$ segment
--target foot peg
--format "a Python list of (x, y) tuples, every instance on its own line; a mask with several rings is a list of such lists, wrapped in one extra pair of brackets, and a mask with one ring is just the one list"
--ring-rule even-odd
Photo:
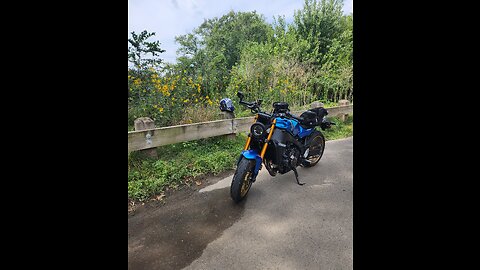
[(298, 185), (303, 185), (306, 183), (301, 183), (299, 182), (298, 173), (295, 167), (292, 168), (292, 169), (295, 175), (296, 179)]

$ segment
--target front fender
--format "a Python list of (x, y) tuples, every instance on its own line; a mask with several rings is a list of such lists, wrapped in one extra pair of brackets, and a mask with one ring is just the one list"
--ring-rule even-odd
[(243, 156), (244, 158), (252, 160), (255, 159), (256, 161), (255, 169), (254, 170), (253, 175), (253, 179), (255, 179), (258, 173), (261, 168), (262, 158), (261, 158), (259, 153), (255, 150), (243, 150), (241, 155), (239, 159)]

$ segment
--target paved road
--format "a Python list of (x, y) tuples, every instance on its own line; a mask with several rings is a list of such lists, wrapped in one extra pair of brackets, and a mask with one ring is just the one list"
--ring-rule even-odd
[(293, 172), (271, 178), (265, 170), (261, 171), (245, 202), (236, 205), (231, 202), (228, 189), (231, 179), (231, 175), (201, 190), (183, 194), (161, 207), (152, 207), (129, 218), (129, 269), (353, 269), (353, 137), (345, 139), (327, 142), (324, 157), (314, 168), (299, 168), (300, 181), (308, 183), (303, 186), (297, 186)]

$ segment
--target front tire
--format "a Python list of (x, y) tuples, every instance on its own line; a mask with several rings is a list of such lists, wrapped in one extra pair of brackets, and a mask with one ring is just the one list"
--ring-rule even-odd
[(320, 151), (315, 155), (311, 155), (307, 156), (307, 158), (302, 161), (302, 166), (305, 167), (312, 167), (316, 165), (320, 160), (323, 155), (324, 150), (325, 146), (325, 139), (322, 133), (317, 131), (312, 137), (310, 141), (309, 151), (310, 153)]
[(243, 200), (247, 195), (252, 184), (251, 178), (255, 167), (255, 160), (250, 160), (242, 157), (238, 164), (238, 165), (232, 180), (230, 192), (231, 194), (231, 198), (237, 203)]

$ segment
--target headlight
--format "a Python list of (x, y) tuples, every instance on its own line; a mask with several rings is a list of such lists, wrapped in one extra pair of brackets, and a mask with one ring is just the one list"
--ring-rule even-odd
[(265, 126), (261, 123), (260, 122), (256, 122), (251, 126), (250, 130), (252, 137), (256, 139), (260, 139), (264, 137), (266, 132), (265, 133), (266, 129)]

